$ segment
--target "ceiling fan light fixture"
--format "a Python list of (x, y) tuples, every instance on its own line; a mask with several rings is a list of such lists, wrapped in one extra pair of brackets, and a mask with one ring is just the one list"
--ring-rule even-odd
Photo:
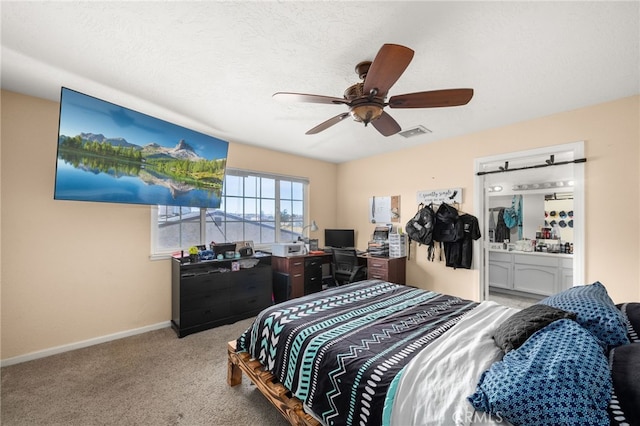
[(370, 122), (377, 119), (382, 115), (383, 109), (382, 107), (376, 104), (364, 104), (362, 105), (354, 106), (350, 111), (351, 114), (355, 121), (362, 122), (366, 125)]

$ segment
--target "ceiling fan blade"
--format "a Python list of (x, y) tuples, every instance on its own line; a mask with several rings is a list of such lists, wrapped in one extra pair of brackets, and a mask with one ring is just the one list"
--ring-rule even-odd
[(387, 113), (383, 111), (382, 115), (377, 119), (370, 123), (384, 136), (390, 136), (399, 132), (401, 129), (400, 125)]
[(309, 130), (305, 134), (309, 135), (318, 133), (325, 130), (341, 121), (345, 118), (350, 115), (348, 112), (347, 113), (343, 113), (333, 117), (329, 119)]
[(332, 97), (328, 96), (317, 95), (296, 93), (286, 92), (276, 92), (272, 97), (282, 101), (295, 102), (306, 102), (310, 103), (331, 104), (348, 104), (349, 101), (343, 98)]
[(474, 90), (466, 87), (462, 89), (450, 89), (412, 93), (394, 96), (390, 98), (388, 104), (390, 108), (422, 108), (443, 107), (458, 106), (467, 104), (473, 96)]
[(414, 53), (412, 49), (400, 45), (392, 44), (384, 44), (378, 52), (367, 73), (364, 83), (364, 93), (368, 94), (374, 89), (378, 90), (376, 96), (385, 98), (389, 90), (407, 68), (413, 57)]

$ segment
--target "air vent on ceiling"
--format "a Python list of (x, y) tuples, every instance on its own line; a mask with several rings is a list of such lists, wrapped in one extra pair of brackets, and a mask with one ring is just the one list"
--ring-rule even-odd
[(400, 135), (406, 138), (414, 137), (417, 136), (425, 134), (432, 133), (431, 130), (428, 129), (421, 125), (419, 125), (415, 127), (410, 129), (399, 132)]

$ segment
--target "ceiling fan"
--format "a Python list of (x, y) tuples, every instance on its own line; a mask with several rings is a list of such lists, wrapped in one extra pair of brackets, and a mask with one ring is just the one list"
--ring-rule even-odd
[(389, 90), (407, 68), (413, 57), (414, 53), (412, 49), (396, 44), (384, 44), (376, 55), (373, 62), (363, 61), (356, 65), (355, 71), (363, 81), (355, 84), (346, 89), (343, 98), (319, 95), (284, 92), (276, 92), (272, 97), (283, 100), (327, 104), (342, 104), (349, 107), (349, 112), (342, 113), (327, 120), (306, 132), (306, 134), (316, 134), (336, 124), (351, 115), (355, 121), (362, 122), (367, 126), (370, 122), (383, 136), (390, 136), (399, 132), (402, 127), (387, 113), (383, 110), (387, 105), (391, 108), (427, 108), (457, 106), (468, 104), (473, 95), (473, 89), (468, 88), (427, 91), (393, 96), (385, 102)]

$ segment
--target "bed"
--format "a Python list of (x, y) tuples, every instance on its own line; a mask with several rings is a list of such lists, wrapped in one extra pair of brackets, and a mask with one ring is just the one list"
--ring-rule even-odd
[(530, 308), (518, 310), (490, 302), (479, 303), (452, 296), (377, 280), (367, 280), (286, 301), (263, 310), (241, 336), (228, 344), (228, 384), (239, 385), (243, 372), (293, 425), (339, 425), (546, 424), (633, 424), (638, 421), (640, 354), (637, 331), (640, 320), (640, 303), (614, 305), (601, 283), (576, 287), (548, 298)]

